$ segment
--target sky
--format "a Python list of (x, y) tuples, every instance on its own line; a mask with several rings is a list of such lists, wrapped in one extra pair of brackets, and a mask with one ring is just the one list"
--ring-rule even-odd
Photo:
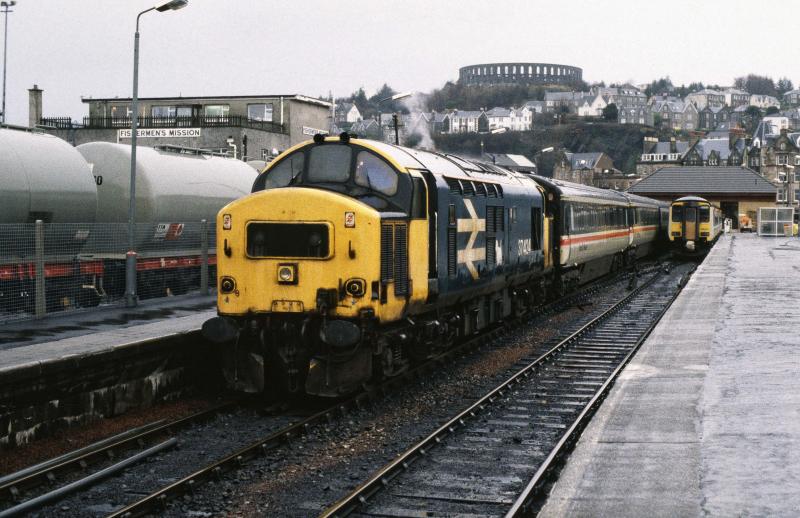
[[(189, 6), (179, 11), (146, 13), (141, 20), (140, 96), (258, 95), (289, 94), (345, 96), (362, 86), (371, 95), (385, 82), (399, 91), (412, 90), (426, 92), (458, 77), (458, 67), (472, 64), (507, 61), (556, 63), (582, 67), (585, 81), (645, 83), (668, 74), (676, 85), (697, 81), (728, 86), (734, 78), (752, 72), (777, 77), (787, 76), (798, 84), (796, 31), (792, 25), (800, 13), (800, 3), (793, 0), (660, 0), (573, 0), (569, 1), (517, 0), (327, 0), (189, 0)], [(44, 90), (44, 115), (80, 118), (88, 114), (81, 97), (131, 97), (132, 91), (133, 37), (137, 12), (155, 5), (152, 0), (18, 0), (8, 18), (7, 97), (7, 123), (28, 124), (28, 90), (34, 83)]]

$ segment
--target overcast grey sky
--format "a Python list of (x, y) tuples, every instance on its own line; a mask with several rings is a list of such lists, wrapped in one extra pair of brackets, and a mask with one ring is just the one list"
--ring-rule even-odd
[[(267, 94), (298, 93), (315, 96), (331, 91), (343, 96), (362, 86), (371, 94), (385, 81), (398, 90), (429, 90), (456, 78), (459, 66), (491, 61), (540, 61), (582, 66), (585, 80), (646, 82), (666, 74), (677, 84), (695, 82), (730, 84), (734, 77), (751, 72), (798, 80), (796, 22), (800, 13), (800, 2), (793, 0), (658, 0), (547, 1), (537, 0), (408, 0), (404, 1), (308, 0), (190, 0), (190, 6), (180, 11), (143, 15), (139, 96)], [(27, 125), (27, 90), (36, 82), (44, 91), (44, 115), (79, 118), (87, 114), (80, 97), (131, 96), (133, 35), (136, 13), (155, 4), (150, 0), (20, 0), (9, 18), (7, 122)]]

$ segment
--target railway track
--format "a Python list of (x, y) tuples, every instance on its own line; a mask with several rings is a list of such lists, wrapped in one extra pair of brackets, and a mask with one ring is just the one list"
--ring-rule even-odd
[[(594, 294), (615, 283), (621, 282), (618, 275), (594, 283), (579, 291), (536, 309), (531, 314), (504, 327), (492, 330), (469, 340), (400, 377), (392, 379), (381, 385), (367, 390), (312, 415), (285, 425), (265, 427), (274, 431), (239, 449), (143, 497), (110, 515), (116, 517), (130, 517), (159, 512), (167, 501), (190, 492), (205, 482), (218, 479), (225, 473), (237, 469), (249, 460), (291, 443), (316, 425), (331, 422), (338, 416), (359, 408), (418, 377), (438, 368), (451, 357), (492, 342), (499, 336), (514, 328), (525, 325), (569, 307), (582, 304)], [(234, 407), (236, 403), (228, 403), (177, 421), (152, 423), (139, 429), (129, 431), (101, 442), (11, 475), (0, 478), (0, 505), (18, 501), (34, 489), (47, 485), (53, 485), (77, 472), (87, 472), (90, 466), (101, 464), (120, 457), (122, 453), (137, 448), (141, 449), (169, 436), (174, 438), (152, 447), (151, 454), (176, 445), (175, 434), (191, 425), (211, 418), (216, 414)], [(67, 494), (62, 487), (53, 491), (35, 496), (30, 500), (5, 509), (0, 516), (12, 516), (56, 502)], [(110, 472), (105, 468), (80, 480), (86, 483), (81, 487), (68, 484), (69, 492), (79, 491), (129, 466), (129, 459), (124, 459), (110, 467), (117, 468)], [(657, 264), (644, 269), (645, 272), (657, 269)], [(137, 461), (141, 461), (145, 456), (137, 454)]]
[[(120, 459), (115, 465), (118, 469), (104, 473), (109, 476), (129, 465), (128, 459), (135, 457), (137, 461), (174, 445), (162, 443), (159, 449), (158, 443), (188, 427), (211, 419), (221, 412), (229, 411), (241, 403), (241, 400), (225, 402), (176, 420), (159, 420), (124, 432), (65, 454), (7, 475), (0, 477), (0, 517), (21, 515), (46, 505), (67, 494), (60, 488), (54, 491), (39, 491), (44, 487), (54, 485), (81, 473), (89, 473), (84, 479), (84, 486), (73, 486), (69, 492), (77, 491), (95, 481), (96, 474), (107, 468), (91, 473), (90, 468)], [(141, 452), (127, 458), (122, 456), (133, 450), (141, 450), (149, 454), (140, 456)]]
[(369, 479), (324, 512), (322, 517), (359, 516), (443, 516), (448, 515), (513, 516), (529, 514), (548, 478), (587, 422), (615, 379), (680, 291), (679, 282), (684, 280), (685, 266), (678, 271), (658, 273), (611, 307), (522, 368), (479, 400), (373, 474)]

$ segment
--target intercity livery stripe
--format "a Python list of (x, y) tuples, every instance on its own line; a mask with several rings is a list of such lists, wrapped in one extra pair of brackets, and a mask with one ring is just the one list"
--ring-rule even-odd
[[(567, 236), (562, 236), (561, 241), (561, 246), (567, 246), (576, 244), (623, 237), (628, 237), (630, 233), (630, 229), (624, 229), (622, 230), (603, 231), (594, 233)], [(634, 233), (654, 231), (658, 228), (655, 226), (638, 226), (633, 229)]]

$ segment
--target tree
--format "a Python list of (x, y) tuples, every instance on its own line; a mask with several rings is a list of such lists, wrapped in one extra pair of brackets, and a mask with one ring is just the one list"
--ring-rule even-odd
[(734, 83), (736, 87), (744, 90), (752, 94), (776, 96), (778, 93), (774, 82), (772, 78), (755, 74), (749, 74), (745, 77), (741, 77), (735, 78)]
[(645, 88), (645, 94), (648, 98), (654, 95), (673, 92), (674, 88), (673, 84), (668, 76), (653, 81)]
[(766, 109), (765, 115), (769, 116), (770, 115), (776, 114), (780, 112), (779, 108), (775, 106), (771, 106)]
[(618, 108), (615, 103), (609, 103), (602, 111), (602, 115), (605, 120), (610, 121), (616, 121), (618, 117)]
[(793, 90), (793, 84), (791, 80), (785, 77), (778, 79), (776, 86), (776, 91), (782, 96), (787, 92)]
[(742, 119), (741, 124), (743, 128), (748, 134), (752, 134), (757, 126), (758, 123), (762, 117), (762, 112), (758, 107), (754, 106), (749, 106), (745, 111)]

